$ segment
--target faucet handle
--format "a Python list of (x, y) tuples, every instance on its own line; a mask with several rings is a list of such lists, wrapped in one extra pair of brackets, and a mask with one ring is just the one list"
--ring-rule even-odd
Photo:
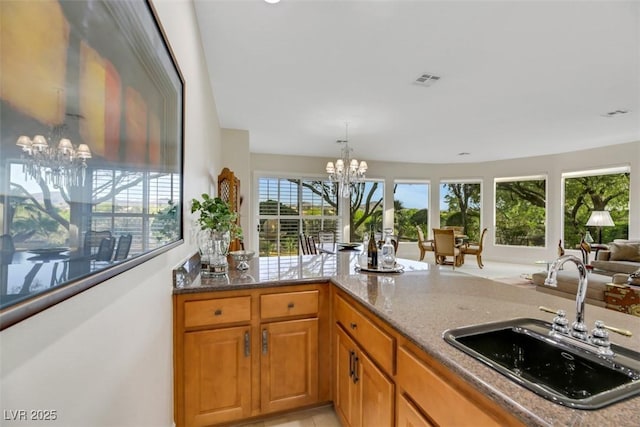
[(557, 313), (561, 310), (556, 310), (543, 306), (539, 306), (538, 309), (544, 312), (550, 313), (553, 314), (559, 314)]
[(565, 334), (569, 334), (569, 329), (568, 325), (569, 323), (567, 319), (565, 310), (560, 309), (558, 310), (554, 310), (543, 306), (539, 306), (539, 310), (556, 315), (553, 320), (553, 323), (551, 329), (554, 331)]
[(591, 333), (591, 343), (599, 347), (603, 352), (607, 353), (607, 354), (611, 352), (610, 347), (609, 334), (605, 327), (605, 323), (599, 320), (595, 322), (595, 327)]
[(600, 324), (601, 325), (600, 327), (627, 337), (632, 337), (633, 333), (631, 331), (611, 326), (604, 324), (604, 322), (597, 320), (595, 323), (596, 328), (598, 328)]

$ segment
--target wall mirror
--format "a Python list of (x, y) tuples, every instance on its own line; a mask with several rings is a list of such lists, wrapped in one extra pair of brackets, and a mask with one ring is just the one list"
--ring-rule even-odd
[(0, 114), (0, 234), (1, 252), (0, 275), (0, 328), (4, 328), (141, 263), (182, 242), (183, 80), (151, 4), (143, 0), (42, 0), (35, 2), (0, 2), (1, 29)]

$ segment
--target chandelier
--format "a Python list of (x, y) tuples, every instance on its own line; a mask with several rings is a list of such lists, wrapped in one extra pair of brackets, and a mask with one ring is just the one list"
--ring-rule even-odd
[(351, 186), (356, 183), (363, 182), (368, 166), (365, 161), (358, 162), (358, 160), (350, 158), (353, 150), (349, 147), (348, 140), (348, 124), (346, 124), (345, 139), (335, 141), (342, 145), (341, 154), (341, 158), (336, 160), (335, 165), (331, 161), (326, 164), (326, 171), (329, 175), (330, 181), (338, 185), (338, 194), (344, 198), (350, 198)]
[(18, 138), (16, 145), (22, 148), (23, 157), (26, 161), (23, 165), (23, 170), (26, 178), (30, 177), (37, 181), (41, 179), (57, 188), (64, 186), (84, 186), (85, 172), (87, 165), (85, 161), (93, 156), (87, 144), (79, 144), (76, 148), (68, 138), (62, 138), (67, 125), (63, 124), (53, 127), (48, 139), (41, 135), (36, 135), (33, 139), (23, 135)]

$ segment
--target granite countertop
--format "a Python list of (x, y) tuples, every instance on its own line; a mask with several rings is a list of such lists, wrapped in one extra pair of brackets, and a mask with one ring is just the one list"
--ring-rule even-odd
[[(241, 271), (236, 269), (233, 260), (230, 261), (228, 273), (224, 275), (207, 277), (197, 274), (196, 264), (200, 264), (197, 255), (188, 260), (178, 269), (174, 270), (174, 294), (201, 292), (211, 290), (227, 290), (246, 289), (259, 286), (283, 286), (293, 284), (313, 283), (320, 281), (328, 281), (337, 276), (358, 274), (356, 267), (360, 251), (340, 251), (336, 254), (328, 254), (270, 257), (255, 257), (249, 261), (249, 270)], [(405, 272), (425, 270), (429, 268), (429, 264), (412, 260), (400, 259), (397, 263), (402, 266)]]
[[(598, 410), (580, 410), (568, 408), (549, 401), (524, 388), (445, 342), (442, 335), (445, 330), (462, 326), (521, 317), (551, 321), (553, 315), (538, 311), (539, 305), (566, 310), (571, 321), (575, 310), (575, 301), (523, 288), (476, 277), (416, 261), (398, 260), (407, 266), (403, 274), (361, 274), (354, 270), (358, 252), (344, 254), (254, 259), (250, 263), (250, 269), (243, 273), (231, 269), (227, 277), (223, 279), (204, 278), (190, 285), (174, 288), (174, 293), (201, 292), (316, 282), (320, 279), (329, 280), (359, 301), (426, 352), (530, 425), (595, 426), (611, 425), (624, 426), (636, 426), (640, 412), (640, 397), (629, 399)], [(612, 333), (612, 342), (640, 352), (640, 321), (636, 317), (587, 304), (585, 312), (586, 322), (591, 329), (595, 320), (603, 320), (606, 324), (631, 330), (635, 336), (629, 339)]]

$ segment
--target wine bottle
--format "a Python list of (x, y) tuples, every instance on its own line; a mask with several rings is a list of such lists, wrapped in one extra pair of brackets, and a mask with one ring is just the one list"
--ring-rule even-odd
[(375, 240), (373, 232), (371, 232), (369, 241), (368, 250), (368, 269), (378, 269), (378, 249)]

